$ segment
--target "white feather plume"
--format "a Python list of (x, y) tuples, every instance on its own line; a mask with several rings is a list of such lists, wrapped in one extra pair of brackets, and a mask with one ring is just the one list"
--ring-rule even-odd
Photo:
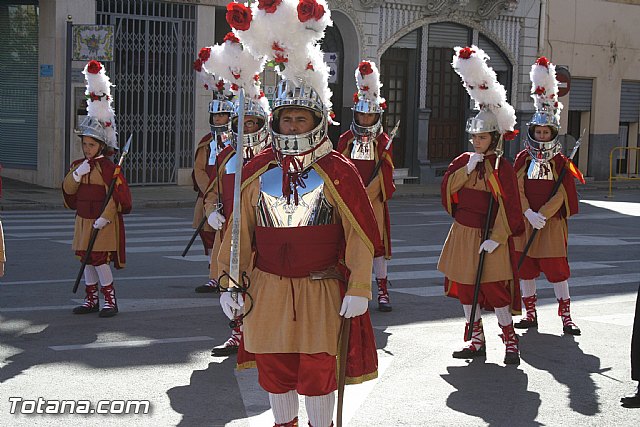
[[(116, 133), (115, 113), (112, 106), (113, 100), (111, 93), (111, 87), (114, 86), (107, 75), (104, 67), (99, 61), (89, 61), (84, 67), (83, 72), (86, 82), (86, 87), (85, 94), (87, 97), (87, 114), (100, 122), (105, 131), (106, 140), (105, 143), (109, 146), (116, 149), (118, 148)], [(99, 67), (97, 73), (92, 72)]]
[(378, 105), (384, 104), (385, 99), (380, 96), (382, 84), (380, 80), (380, 73), (375, 63), (371, 61), (362, 61), (362, 63), (368, 63), (373, 71), (369, 74), (363, 76), (360, 71), (360, 67), (356, 68), (355, 72), (355, 76), (358, 92), (358, 96), (368, 100)]
[(318, 44), (319, 40), (323, 37), (326, 27), (332, 25), (331, 15), (326, 0), (315, 0), (316, 7), (324, 11), (319, 20), (312, 17), (304, 22), (300, 21), (298, 13), (299, 0), (282, 0), (273, 12), (259, 9), (260, 3), (254, 0), (251, 5), (252, 19), (249, 28), (245, 31), (233, 29), (234, 34), (239, 38), (244, 47), (255, 56), (260, 57), (264, 56), (269, 61), (282, 66), (276, 68), (281, 77), (292, 81), (296, 84), (304, 82), (310, 85), (321, 95), (323, 104), (327, 110), (331, 110), (331, 92), (328, 86), (329, 70), (323, 59), (323, 54)]
[(487, 64), (489, 57), (484, 51), (473, 44), (471, 47), (454, 47), (455, 53), (453, 58), (452, 65), (457, 74), (459, 74), (469, 95), (475, 102), (475, 109), (487, 109), (495, 114), (501, 134), (513, 130), (516, 123), (515, 109), (507, 102), (506, 90), (498, 81), (495, 71)]
[(552, 113), (556, 118), (558, 124), (560, 121), (560, 113), (563, 107), (562, 103), (558, 101), (558, 84), (556, 76), (556, 66), (544, 57), (539, 57), (531, 67), (530, 78), (532, 84), (531, 91), (531, 96), (534, 101), (535, 111), (547, 111)]

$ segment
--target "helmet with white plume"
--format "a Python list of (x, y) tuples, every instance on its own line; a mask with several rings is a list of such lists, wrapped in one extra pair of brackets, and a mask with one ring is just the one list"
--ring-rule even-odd
[(469, 95), (475, 102), (475, 108), (480, 111), (467, 121), (466, 131), (471, 134), (475, 134), (487, 132), (494, 133), (494, 140), (492, 144), (494, 149), (500, 136), (507, 140), (513, 140), (519, 131), (513, 131), (516, 123), (515, 110), (507, 101), (505, 88), (499, 83), (495, 71), (487, 63), (489, 56), (481, 49), (473, 45), (469, 47), (454, 47), (455, 53), (453, 58), (452, 65), (457, 74), (461, 77), (463, 84)]
[[(531, 67), (530, 78), (532, 84), (531, 93), (536, 111), (531, 119), (527, 124), (528, 128), (527, 138), (525, 142), (525, 148), (533, 158), (539, 162), (544, 162), (550, 160), (562, 149), (558, 139), (558, 132), (560, 128), (560, 113), (563, 106), (558, 100), (558, 83), (556, 79), (556, 67), (545, 57), (539, 57)], [(547, 137), (536, 136), (537, 127), (548, 127), (549, 133)]]
[(87, 116), (80, 125), (76, 133), (81, 136), (89, 136), (103, 143), (112, 150), (118, 150), (118, 145), (116, 137), (115, 118), (115, 114), (112, 105), (113, 100), (110, 89), (113, 85), (108, 77), (102, 64), (94, 60), (90, 60), (85, 66), (83, 72), (86, 82), (86, 88), (85, 93), (87, 100)]

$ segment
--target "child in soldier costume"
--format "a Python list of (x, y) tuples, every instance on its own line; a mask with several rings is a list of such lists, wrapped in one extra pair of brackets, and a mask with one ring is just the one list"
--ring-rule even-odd
[[(230, 92), (222, 79), (218, 80), (211, 74), (207, 72), (203, 65), (209, 59), (210, 51), (205, 48), (199, 52), (199, 56), (194, 63), (193, 68), (203, 82), (205, 89), (213, 92), (213, 99), (209, 104), (209, 120), (211, 132), (202, 137), (196, 148), (192, 177), (194, 189), (198, 193), (194, 210), (193, 229), (197, 228), (205, 215), (204, 206), (204, 194), (216, 171), (216, 157), (230, 142), (230, 115), (233, 109)], [(216, 232), (206, 221), (199, 233), (204, 246), (205, 254), (210, 256), (214, 243)], [(210, 278), (208, 282), (195, 288), (196, 293), (214, 293), (218, 291), (217, 278)]]
[[(222, 293), (220, 301), (228, 315), (244, 306), (244, 335), (238, 358), (239, 367), (257, 366), (260, 386), (268, 392), (276, 426), (298, 426), (298, 394), (304, 395), (310, 425), (315, 427), (331, 426), (336, 387), (336, 358), (341, 322), (351, 322), (346, 381), (356, 383), (377, 377), (377, 358), (367, 306), (371, 295), (371, 274), (373, 254), (381, 245), (373, 211), (357, 171), (347, 159), (332, 149), (333, 143), (327, 138), (327, 126), (330, 121), (330, 92), (328, 88), (328, 70), (317, 43), (330, 21), (328, 6), (324, 0), (318, 1), (314, 13), (296, 8), (298, 0), (282, 0), (280, 4), (262, 9), (264, 5), (254, 2), (250, 8), (234, 2), (228, 5), (227, 19), (244, 46), (256, 54), (287, 65), (278, 69), (283, 78), (277, 89), (272, 118), (272, 150), (265, 150), (244, 166), (240, 213), (239, 221), (240, 232), (239, 249), (239, 268), (249, 276), (251, 298), (233, 300), (230, 292)], [(221, 272), (229, 272), (232, 233), (226, 233), (218, 259)], [(250, 12), (254, 17), (249, 23), (246, 18)]]
[[(264, 61), (256, 60), (249, 52), (245, 51), (233, 33), (227, 33), (222, 44), (201, 49), (199, 58), (206, 58), (202, 64), (203, 72), (214, 74), (225, 81), (230, 86), (233, 93), (237, 93), (240, 87), (245, 88), (247, 95), (244, 102), (243, 141), (238, 142), (239, 101), (236, 99), (232, 105), (230, 143), (219, 152), (215, 161), (217, 167), (213, 171), (204, 195), (204, 209), (208, 224), (217, 231), (211, 255), (209, 276), (216, 284), (219, 274), (217, 261), (223, 237), (227, 228), (226, 220), (231, 214), (233, 207), (233, 193), (236, 162), (235, 157), (239, 145), (245, 163), (269, 145), (268, 130), (269, 104), (260, 88), (259, 75), (264, 66)], [(225, 356), (237, 352), (242, 335), (241, 327), (237, 326), (232, 329), (231, 335), (227, 341), (212, 349), (212, 356)], [(232, 68), (227, 64), (233, 64)]]
[[(382, 129), (382, 115), (386, 106), (384, 98), (380, 97), (380, 76), (375, 63), (368, 61), (361, 61), (355, 72), (357, 91), (354, 95), (353, 118), (351, 129), (341, 135), (336, 150), (344, 155), (354, 163), (365, 186), (375, 214), (384, 248), (384, 253), (376, 255), (373, 262), (373, 267), (378, 289), (378, 309), (383, 312), (392, 311), (388, 292), (387, 261), (391, 256), (390, 219), (388, 201), (392, 196), (395, 190), (393, 175), (394, 168), (392, 154), (392, 146), (387, 147), (389, 137)], [(373, 176), (376, 166), (381, 161), (380, 170)]]
[[(520, 364), (518, 339), (514, 331), (512, 315), (520, 312), (520, 296), (512, 237), (522, 232), (524, 226), (519, 208), (520, 204), (515, 174), (509, 162), (499, 156), (501, 139), (511, 140), (516, 135), (513, 131), (516, 122), (514, 109), (507, 103), (505, 90), (497, 80), (495, 72), (485, 64), (489, 57), (476, 46), (457, 48), (452, 65), (461, 78), (467, 91), (481, 111), (467, 122), (466, 131), (471, 134), (474, 153), (464, 153), (452, 161), (442, 181), (442, 203), (447, 211), (455, 220), (446, 239), (437, 269), (445, 274), (445, 294), (460, 299), (466, 317), (465, 340), (469, 328), (473, 328), (471, 343), (461, 350), (453, 353), (454, 358), (472, 358), (486, 355), (485, 339), (480, 312), (481, 308), (494, 310), (502, 332), (501, 336), (506, 348), (504, 364)], [(475, 318), (471, 319), (474, 291), (480, 255), (485, 251)], [(490, 218), (490, 231), (488, 240), (481, 240), (488, 214)], [(501, 158), (496, 172), (496, 156)]]
[[(557, 99), (558, 85), (556, 79), (555, 66), (544, 57), (539, 57), (531, 69), (532, 93), (536, 111), (530, 122), (525, 147), (516, 157), (514, 165), (517, 175), (523, 213), (525, 218), (525, 233), (515, 239), (516, 251), (520, 257), (534, 229), (538, 231), (519, 269), (523, 302), (526, 309), (526, 316), (514, 326), (523, 329), (538, 326), (536, 307), (537, 300), (535, 279), (543, 272), (549, 282), (553, 284), (556, 298), (558, 302), (558, 314), (562, 320), (564, 334), (580, 335), (581, 331), (571, 319), (568, 281), (570, 271), (567, 256), (568, 228), (567, 218), (578, 213), (578, 200), (574, 177), (582, 177), (571, 163), (561, 152), (562, 147), (558, 139), (559, 122), (562, 105)], [(552, 197), (551, 193), (561, 171), (565, 167), (572, 173), (566, 173), (557, 193)]]
[[(103, 307), (99, 314), (100, 317), (112, 317), (118, 313), (118, 308), (110, 265), (112, 261), (117, 269), (125, 268), (125, 234), (123, 216), (131, 210), (131, 197), (127, 183), (119, 168), (109, 158), (118, 148), (115, 129), (114, 112), (111, 106), (110, 82), (101, 63), (92, 60), (85, 67), (83, 71), (87, 82), (88, 116), (81, 124), (78, 132), (81, 137), (84, 158), (73, 162), (63, 182), (63, 194), (66, 207), (76, 210), (74, 233), (72, 248), (81, 260), (85, 257), (92, 230), (97, 229), (97, 237), (84, 271), (86, 297), (83, 304), (73, 309), (74, 314), (83, 314), (99, 312), (98, 282), (100, 282), (100, 290), (104, 297)], [(112, 179), (116, 179), (113, 195), (103, 212), (102, 208)]]

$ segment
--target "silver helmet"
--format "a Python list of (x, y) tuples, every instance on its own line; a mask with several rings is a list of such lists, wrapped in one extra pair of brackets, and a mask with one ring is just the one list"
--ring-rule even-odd
[[(561, 151), (561, 146), (558, 133), (560, 126), (557, 119), (557, 116), (550, 112), (544, 110), (540, 110), (534, 114), (532, 118), (527, 124), (528, 128), (527, 137), (524, 144), (527, 151), (534, 160), (538, 162), (547, 162)], [(535, 138), (535, 129), (540, 126), (547, 126), (551, 131), (551, 139), (548, 141), (541, 141)]]
[(466, 132), (470, 134), (475, 134), (489, 132), (499, 132), (498, 120), (495, 114), (491, 111), (487, 109), (482, 109), (477, 115), (467, 120), (466, 128)]
[[(364, 138), (376, 138), (382, 129), (382, 115), (384, 111), (377, 103), (365, 98), (360, 98), (352, 108), (353, 114), (353, 118), (351, 126), (351, 129), (354, 135), (357, 139)], [(358, 124), (356, 120), (356, 113), (371, 114), (376, 114), (378, 115), (376, 123), (370, 126), (363, 126)]]
[[(217, 114), (224, 113), (231, 115), (234, 110), (234, 106), (232, 102), (223, 97), (217, 99), (213, 99), (209, 104), (209, 114)], [(210, 124), (212, 134), (216, 134), (221, 135), (225, 133), (230, 131), (230, 122), (225, 123), (227, 124), (221, 125), (215, 125), (211, 123)]]
[[(276, 153), (276, 157), (281, 165), (283, 156), (297, 156), (297, 162), (290, 162), (291, 166), (295, 168), (297, 172), (303, 171), (320, 158), (332, 151), (332, 142), (327, 138), (328, 122), (328, 113), (325, 109), (320, 95), (309, 85), (303, 82), (297, 85), (292, 80), (283, 80), (279, 83), (273, 105), (271, 131), (273, 148)], [(288, 107), (310, 110), (318, 121), (314, 128), (306, 133), (295, 135), (285, 135), (280, 133), (279, 126), (279, 117), (281, 112)]]
[(107, 132), (105, 128), (99, 120), (91, 116), (86, 116), (83, 120), (79, 126), (79, 129), (75, 130), (75, 133), (82, 137), (83, 136), (88, 136), (93, 138), (105, 144), (107, 144), (108, 139)]
[[(254, 118), (259, 121), (259, 129), (252, 132), (243, 132), (243, 139), (242, 143), (243, 151), (243, 158), (250, 159), (268, 146), (269, 137), (268, 124), (268, 115), (257, 101), (251, 99), (245, 98), (244, 107), (244, 118), (245, 122), (249, 117)], [(231, 117), (231, 130), (233, 135), (232, 144), (237, 150), (239, 105), (237, 101)]]

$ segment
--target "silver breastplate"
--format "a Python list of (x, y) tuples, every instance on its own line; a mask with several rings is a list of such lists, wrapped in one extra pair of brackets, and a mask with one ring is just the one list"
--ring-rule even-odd
[(529, 165), (527, 172), (527, 178), (531, 180), (554, 180), (551, 162), (550, 164), (548, 161), (538, 161), (532, 160)]
[(358, 138), (356, 137), (353, 142), (353, 147), (350, 156), (351, 159), (356, 160), (375, 160), (375, 138), (369, 137), (364, 137)]
[(287, 198), (282, 195), (282, 168), (275, 167), (260, 176), (260, 193), (257, 205), (257, 225), (265, 227), (294, 227), (333, 224), (333, 208), (326, 199), (323, 192), (324, 182), (314, 169), (310, 169), (307, 173), (304, 181), (306, 188), (298, 187), (299, 204), (295, 206), (293, 194), (288, 205)]
[(224, 173), (227, 174), (235, 174), (236, 172), (237, 166), (236, 164), (237, 162), (235, 158), (237, 154), (234, 152), (229, 158), (229, 159), (226, 163), (224, 169)]

